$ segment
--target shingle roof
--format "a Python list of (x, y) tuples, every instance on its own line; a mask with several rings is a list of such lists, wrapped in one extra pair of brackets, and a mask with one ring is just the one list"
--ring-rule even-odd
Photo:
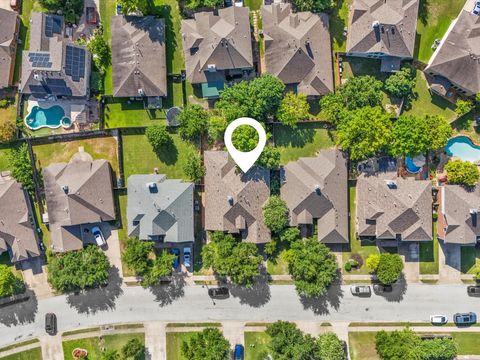
[[(347, 52), (367, 53), (376, 52), (380, 52), (388, 55), (400, 57), (413, 57), (416, 32), (416, 27), (418, 12), (419, 0), (354, 0), (350, 8), (347, 41)], [(375, 22), (378, 22), (378, 26), (373, 26)]]
[(443, 76), (459, 86), (467, 90), (472, 94), (480, 93), (480, 16), (472, 15), (471, 10), (463, 9), (460, 14), (451, 30), (442, 41), (430, 60), (429, 64), (425, 71), (426, 72), (432, 71)]
[(0, 89), (11, 85), (10, 80), (11, 69), (15, 58), (16, 43), (18, 34), (16, 33), (18, 19), (18, 15), (16, 12), (0, 9)]
[(105, 160), (92, 160), (91, 156), (83, 152), (79, 152), (72, 157), (69, 163), (54, 163), (45, 168), (43, 173), (46, 201), (50, 228), (54, 250), (58, 252), (80, 249), (83, 245), (80, 229), (79, 225), (115, 220), (115, 213), (110, 164)]
[(246, 241), (256, 243), (265, 243), (271, 240), (270, 231), (263, 222), (263, 215), (262, 208), (270, 195), (270, 175), (268, 170), (258, 167), (252, 167), (247, 173), (237, 172), (234, 161), (229, 157), (227, 152), (221, 151), (205, 151), (204, 158), (206, 168), (205, 183), (205, 229), (213, 231), (217, 230), (232, 233), (240, 233)]
[(3, 180), (0, 176), (0, 253), (11, 249), (11, 261), (16, 262), (41, 255), (38, 246), (36, 233), (32, 222), (32, 216), (28, 204), (28, 199), (27, 195), (22, 188), (21, 184), (13, 180)]
[[(164, 236), (163, 242), (187, 242), (194, 241), (194, 229), (193, 196), (194, 184), (175, 179), (166, 180), (166, 175), (161, 175), (154, 174), (150, 175), (133, 175), (128, 178), (128, 199), (127, 208), (128, 230), (129, 236), (135, 236), (142, 240), (152, 240), (152, 236)], [(151, 191), (149, 186), (153, 186)]]
[(334, 149), (321, 151), (316, 157), (301, 158), (285, 165), (282, 175), (281, 197), (285, 200), (289, 209), (290, 219), (290, 226), (297, 226), (301, 224), (313, 224), (314, 219), (317, 219), (318, 239), (326, 243), (348, 243), (348, 186), (347, 159), (341, 151)]
[(167, 96), (167, 89), (165, 36), (165, 21), (151, 16), (126, 16), (120, 15), (111, 17), (112, 43), (113, 87), (113, 96), (118, 97), (132, 97), (139, 96), (139, 88), (143, 91), (144, 96)]
[[(210, 12), (195, 13), (195, 18), (182, 20), (182, 29), (183, 49), (185, 57), (187, 79), (194, 84), (214, 81), (225, 80), (223, 70), (248, 69), (253, 67), (253, 59), (248, 8), (233, 6), (218, 10), (218, 16)], [(212, 72), (208, 70), (208, 65), (215, 65), (216, 71)]]
[(283, 3), (262, 6), (262, 19), (265, 43), (265, 55), (266, 71), (277, 76), (286, 84), (298, 84), (297, 91), (310, 96), (324, 95), (334, 90), (333, 80), (332, 57), (328, 14), (315, 14), (307, 12), (292, 13), (291, 5)]
[[(405, 179), (397, 177), (395, 173), (387, 173), (376, 176), (367, 176), (363, 174), (357, 178), (356, 201), (357, 232), (359, 236), (373, 236), (379, 239), (400, 239), (404, 241), (419, 241), (432, 239), (432, 189), (431, 182), (427, 180), (418, 181), (411, 178)], [(395, 182), (396, 186), (388, 186), (389, 179)]]
[(480, 219), (477, 212), (480, 212), (480, 187), (478, 186), (470, 190), (459, 185), (446, 185), (441, 187), (441, 195), (442, 201), (440, 211), (444, 216), (446, 224), (448, 225), (444, 240), (447, 243), (451, 243), (465, 245), (474, 245), (478, 236), (480, 236)]
[[(64, 20), (62, 16), (44, 13), (32, 12), (30, 24), (30, 48), (22, 52), (22, 69), (20, 89), (23, 94), (31, 94), (39, 98), (44, 98), (50, 95), (73, 97), (85, 97), (89, 95), (90, 84), (91, 56), (84, 46), (77, 45), (64, 37)], [(72, 49), (77, 49), (86, 55), (84, 57), (83, 76), (77, 78), (66, 74), (66, 55), (67, 51), (78, 51)], [(34, 54), (45, 54), (49, 60), (46, 66), (33, 63), (29, 58)], [(51, 34), (46, 34), (46, 30), (47, 26), (53, 26), (53, 30)]]

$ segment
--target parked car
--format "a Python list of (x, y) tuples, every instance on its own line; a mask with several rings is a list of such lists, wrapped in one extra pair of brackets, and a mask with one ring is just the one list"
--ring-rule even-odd
[(243, 7), (243, 0), (236, 0), (234, 3), (235, 6), (238, 7)]
[(189, 247), (184, 247), (183, 252), (183, 262), (185, 266), (185, 267), (189, 268), (191, 265), (191, 248)]
[(94, 7), (87, 7), (86, 10), (86, 20), (87, 24), (92, 25), (97, 25), (97, 16), (96, 11)]
[(431, 314), (430, 319), (431, 324), (436, 325), (443, 325), (447, 323), (448, 321), (448, 317), (445, 315), (432, 315)]
[(480, 14), (480, 1), (476, 1), (475, 4), (473, 11), (472, 9), (472, 14), (479, 16)]
[(208, 290), (208, 294), (211, 298), (216, 299), (225, 299), (229, 297), (229, 289), (226, 287), (220, 287), (216, 288), (209, 288)]
[(472, 312), (468, 312), (470, 313), (458, 313), (454, 314), (454, 318), (453, 319), (455, 324), (460, 325), (468, 325), (475, 324), (477, 320), (476, 314)]
[(243, 345), (239, 344), (236, 344), (234, 350), (234, 360), (243, 360), (244, 358), (244, 350)]
[(45, 331), (50, 335), (55, 335), (57, 331), (57, 319), (55, 314), (53, 313), (47, 313), (45, 316)]
[(224, 7), (228, 7), (232, 6), (232, 0), (224, 0)]
[(122, 13), (122, 5), (118, 3), (116, 5), (116, 15), (121, 15)]
[(474, 286), (472, 285), (467, 287), (467, 294), (470, 296), (480, 296), (480, 286)]
[(371, 291), (370, 286), (366, 285), (353, 285), (349, 288), (351, 289), (351, 293), (356, 296), (369, 296), (371, 295)]
[(97, 245), (101, 247), (102, 246), (106, 244), (103, 234), (101, 230), (98, 226), (94, 226), (91, 231)]
[(377, 293), (386, 293), (394, 291), (392, 285), (376, 284), (374, 284), (373, 287), (374, 292)]
[(175, 255), (175, 258), (173, 262), (173, 268), (176, 269), (177, 269), (180, 263), (180, 250), (177, 248), (171, 248), (170, 251), (170, 253)]

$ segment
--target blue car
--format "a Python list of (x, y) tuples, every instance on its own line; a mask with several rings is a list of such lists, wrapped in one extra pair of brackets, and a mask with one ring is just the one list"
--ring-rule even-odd
[(243, 360), (244, 358), (244, 350), (243, 345), (239, 344), (236, 344), (234, 350), (234, 360)]
[(476, 323), (477, 319), (476, 314), (472, 312), (468, 313), (458, 313), (454, 314), (454, 323), (459, 326), (464, 325), (472, 325)]
[(175, 258), (173, 262), (173, 268), (176, 269), (179, 267), (180, 261), (180, 250), (177, 248), (171, 248), (170, 251), (170, 253), (175, 255)]

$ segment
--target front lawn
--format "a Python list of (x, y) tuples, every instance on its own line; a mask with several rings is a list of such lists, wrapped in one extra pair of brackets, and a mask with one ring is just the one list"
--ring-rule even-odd
[(459, 348), (458, 355), (480, 355), (480, 344), (479, 337), (478, 333), (459, 332), (457, 333), (452, 333), (451, 335), (455, 341), (458, 345), (458, 350)]
[(321, 124), (315, 123), (301, 123), (295, 128), (282, 125), (274, 125), (273, 134), (275, 145), (280, 151), (281, 157), (281, 164), (285, 164), (291, 161), (297, 160), (301, 157), (315, 156), (317, 152), (323, 149), (334, 147), (334, 142), (330, 135), (328, 130), (324, 129)]
[(285, 258), (286, 252), (288, 250), (282, 250), (275, 259), (271, 260), (267, 260), (267, 270), (270, 275), (284, 275), (289, 274), (288, 269), (288, 263)]
[(75, 340), (65, 341), (63, 342), (64, 360), (73, 360), (72, 351), (76, 348), (86, 349), (88, 352), (88, 359), (100, 359), (102, 354), (102, 349), (109, 350), (117, 350), (120, 354), (123, 346), (130, 340), (134, 338), (139, 339), (143, 344), (145, 337), (143, 333), (134, 333), (128, 334), (105, 335), (101, 337), (94, 337)]
[(349, 342), (349, 348), (350, 356), (351, 360), (380, 360), (375, 348), (375, 340), (376, 332), (349, 332), (348, 336)]
[(269, 352), (268, 346), (270, 342), (270, 336), (263, 332), (245, 332), (244, 335), (245, 360), (263, 360)]
[(480, 267), (480, 248), (471, 246), (461, 246), (461, 272), (464, 274), (472, 274), (475, 268), (478, 266)]
[(439, 265), (438, 250), (439, 246), (436, 231), (437, 222), (435, 220), (433, 223), (433, 241), (425, 242), (420, 242), (419, 247), (419, 268), (420, 274), (438, 274), (439, 269)]
[(420, 0), (418, 20), (417, 23), (416, 32), (415, 57), (421, 61), (427, 63), (433, 53), (433, 51), (431, 47), (435, 39), (441, 39), (446, 32), (452, 20), (456, 18), (466, 1), (462, 0), (451, 0), (447, 1), (443, 0)]
[(182, 356), (181, 351), (181, 346), (182, 342), (190, 339), (196, 332), (166, 332), (166, 355), (168, 360), (189, 360)]
[(0, 358), (3, 360), (42, 360), (42, 355), (40, 346), (36, 348), (17, 353), (7, 356)]

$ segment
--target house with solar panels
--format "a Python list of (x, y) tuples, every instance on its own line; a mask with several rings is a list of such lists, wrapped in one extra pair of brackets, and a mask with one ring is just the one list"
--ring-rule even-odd
[(88, 98), (90, 91), (89, 87), (91, 63), (91, 56), (84, 46), (80, 46), (72, 42), (65, 34), (64, 16), (34, 12), (31, 15), (30, 50), (22, 52), (22, 73), (20, 90), (23, 94), (31, 95), (40, 100), (51, 100), (77, 98)]

